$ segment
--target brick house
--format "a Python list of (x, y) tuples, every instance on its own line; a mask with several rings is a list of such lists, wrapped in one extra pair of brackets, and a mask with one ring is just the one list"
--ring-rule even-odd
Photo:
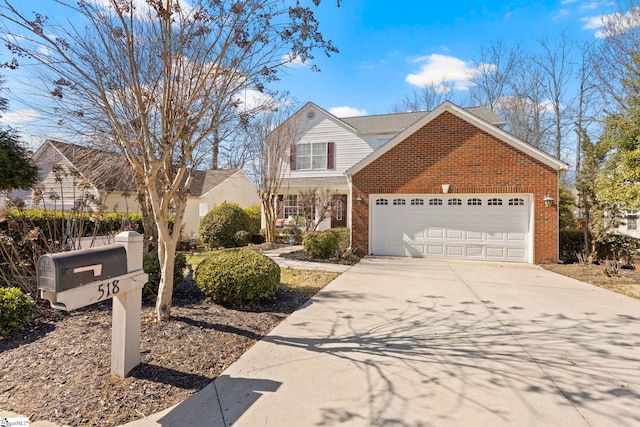
[[(290, 163), (295, 166), (300, 153), (318, 152), (326, 156), (313, 168), (313, 158), (305, 161), (305, 168), (291, 167), (288, 183), (289, 198), (299, 188), (324, 181), (338, 193), (346, 192), (345, 215), (347, 225), (352, 231), (352, 247), (361, 254), (422, 257), (432, 257), (540, 263), (558, 261), (558, 247), (558, 185), (561, 172), (567, 169), (567, 164), (502, 131), (503, 120), (484, 108), (463, 109), (448, 101), (430, 112), (411, 113), (339, 119), (310, 103), (298, 111), (306, 120), (303, 136), (292, 149)], [(311, 145), (301, 150), (303, 144)]]

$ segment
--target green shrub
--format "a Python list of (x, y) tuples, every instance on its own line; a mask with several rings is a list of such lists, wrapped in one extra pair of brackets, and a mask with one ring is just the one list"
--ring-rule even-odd
[(333, 228), (329, 230), (337, 235), (339, 242), (337, 251), (339, 255), (346, 253), (350, 246), (350, 240), (351, 236), (350, 229), (345, 227), (340, 227), (338, 228)]
[(249, 215), (239, 205), (225, 202), (215, 208), (206, 215), (202, 220), (200, 226), (200, 237), (204, 243), (211, 248), (224, 247), (233, 247), (237, 245), (235, 238), (236, 233), (242, 230), (249, 231), (251, 227)]
[(304, 250), (307, 254), (313, 257), (327, 259), (336, 255), (338, 249), (340, 244), (340, 238), (338, 234), (330, 230), (325, 231), (320, 231), (310, 232), (306, 234), (303, 242)]
[[(157, 249), (146, 254), (143, 259), (143, 271), (148, 274), (148, 280), (143, 289), (143, 295), (146, 297), (152, 297), (157, 295), (161, 276), (160, 264)], [(184, 279), (184, 270), (187, 264), (185, 255), (179, 252), (177, 252), (174, 259), (174, 273), (173, 277), (175, 290), (175, 285)]]
[(251, 235), (259, 234), (261, 226), (261, 208), (258, 204), (244, 209), (247, 214), (249, 218), (249, 222), (250, 224), (247, 230)]
[(196, 284), (204, 293), (215, 301), (237, 304), (255, 304), (263, 299), (273, 297), (280, 281), (280, 267), (271, 259), (255, 251), (244, 249), (237, 249), (213, 253), (203, 260), (196, 269), (195, 276)]
[(559, 258), (565, 263), (574, 263), (578, 261), (577, 255), (584, 252), (584, 232), (580, 229), (570, 228), (560, 229), (559, 236), (559, 247), (560, 251)]
[(36, 304), (32, 298), (24, 293), (18, 288), (13, 287), (11, 288), (0, 288), (0, 336), (7, 336), (12, 333), (21, 329), (31, 320)]
[(595, 243), (596, 253), (597, 259), (601, 261), (606, 260), (616, 260), (622, 265), (626, 267), (634, 267), (634, 257), (637, 255), (640, 248), (640, 239), (625, 235), (615, 234), (611, 233), (600, 236)]
[(235, 233), (234, 237), (234, 241), (236, 246), (245, 246), (249, 243), (251, 242), (251, 235), (248, 231), (244, 230), (240, 230)]

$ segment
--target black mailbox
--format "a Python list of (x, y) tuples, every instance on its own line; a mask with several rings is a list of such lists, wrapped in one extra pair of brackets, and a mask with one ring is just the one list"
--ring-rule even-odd
[(39, 258), (37, 271), (38, 289), (54, 292), (61, 292), (93, 282), (104, 280), (121, 275), (128, 274), (126, 249), (122, 246), (106, 246), (95, 248), (43, 255)]

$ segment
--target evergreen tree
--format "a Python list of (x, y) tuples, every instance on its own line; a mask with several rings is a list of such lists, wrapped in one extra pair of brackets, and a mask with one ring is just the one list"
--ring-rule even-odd
[(8, 191), (18, 189), (26, 190), (31, 188), (38, 182), (38, 168), (30, 159), (27, 152), (21, 143), (17, 134), (12, 128), (7, 129), (0, 129), (0, 191)]

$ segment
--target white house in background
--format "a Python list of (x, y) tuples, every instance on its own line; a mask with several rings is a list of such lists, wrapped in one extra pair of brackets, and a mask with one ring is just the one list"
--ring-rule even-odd
[(629, 210), (624, 212), (624, 217), (621, 224), (618, 227), (616, 231), (621, 234), (623, 234), (638, 238), (640, 238), (640, 230), (638, 227), (638, 220), (639, 216), (637, 210)]
[(235, 203), (243, 207), (247, 207), (261, 204), (257, 189), (245, 172), (241, 169), (196, 171), (194, 179), (191, 185), (190, 197), (187, 202), (182, 233), (186, 238), (192, 239), (198, 236), (200, 221), (208, 212), (223, 202)]
[[(303, 215), (298, 202), (299, 192), (310, 189), (328, 190), (335, 194), (334, 200), (337, 205), (332, 217), (320, 223), (318, 230), (339, 227), (345, 227), (350, 223), (351, 205), (348, 200), (349, 188), (346, 172), (350, 168), (429, 113), (427, 111), (338, 118), (310, 101), (288, 119), (283, 126), (292, 125), (298, 127), (302, 136), (290, 151), (289, 163), (285, 165), (284, 178), (279, 196), (278, 218), (285, 219)], [(497, 127), (503, 127), (505, 123), (503, 119), (484, 107), (464, 108), (464, 110)]]
[[(39, 185), (44, 187), (42, 202), (37, 206), (33, 206), (31, 191), (13, 191), (6, 196), (11, 199), (21, 199), (28, 208), (42, 208), (62, 210), (68, 210), (73, 208), (77, 199), (83, 197), (87, 199), (89, 211), (96, 209), (100, 201), (104, 202), (107, 212), (120, 212), (139, 213), (140, 209), (136, 199), (135, 177), (125, 157), (117, 154), (54, 140), (48, 138), (32, 157), (33, 162), (39, 167)], [(188, 238), (197, 238), (200, 221), (207, 212), (225, 201), (238, 204), (243, 207), (260, 204), (255, 186), (242, 169), (196, 171), (186, 208), (182, 234)]]

